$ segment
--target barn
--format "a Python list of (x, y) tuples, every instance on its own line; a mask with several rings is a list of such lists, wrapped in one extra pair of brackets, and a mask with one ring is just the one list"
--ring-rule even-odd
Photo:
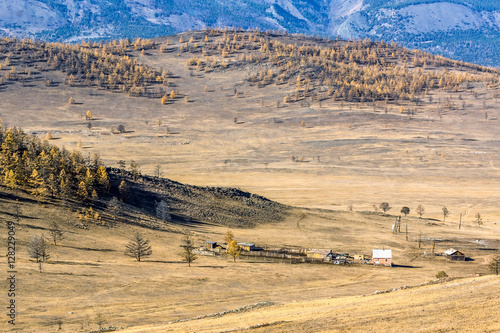
[(255, 249), (255, 244), (243, 242), (244, 243), (238, 243), (239, 246), (242, 250), (247, 251), (254, 251)]
[(208, 249), (209, 250), (213, 251), (217, 246), (217, 242), (213, 241), (205, 241), (204, 243), (204, 247)]
[(372, 252), (372, 263), (375, 265), (381, 265), (391, 267), (392, 265), (392, 250), (390, 249), (373, 249)]
[(326, 261), (331, 261), (333, 257), (333, 253), (331, 249), (307, 249), (306, 252), (306, 257), (311, 260)]
[(450, 260), (457, 261), (465, 261), (465, 254), (459, 251), (452, 248), (450, 248), (450, 249), (444, 252), (444, 256)]

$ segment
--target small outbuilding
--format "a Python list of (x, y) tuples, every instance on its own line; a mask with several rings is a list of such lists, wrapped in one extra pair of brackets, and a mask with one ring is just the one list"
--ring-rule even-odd
[(452, 248), (450, 248), (450, 249), (444, 252), (444, 256), (450, 260), (457, 261), (465, 261), (465, 254), (459, 251)]
[(204, 247), (209, 250), (212, 251), (217, 247), (217, 242), (213, 241), (205, 241), (204, 243)]
[(334, 257), (334, 255), (331, 249), (307, 249), (306, 252), (306, 257), (311, 260), (326, 261), (331, 261)]
[(366, 256), (363, 254), (355, 254), (354, 256), (354, 260), (358, 261), (362, 261), (366, 259)]
[(390, 249), (373, 249), (372, 252), (372, 263), (375, 265), (381, 265), (391, 267), (392, 265), (392, 250)]
[(255, 249), (255, 244), (249, 243), (238, 243), (239, 246), (242, 250), (247, 251), (254, 251)]

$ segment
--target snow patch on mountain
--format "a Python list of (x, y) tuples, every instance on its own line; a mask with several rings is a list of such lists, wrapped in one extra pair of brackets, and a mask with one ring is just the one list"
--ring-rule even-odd
[(329, 17), (331, 21), (333, 21), (350, 16), (362, 10), (363, 6), (363, 0), (331, 0), (329, 6), (330, 10), (329, 11)]
[(275, 8), (276, 7), (272, 6), (267, 9), (266, 8), (266, 13), (271, 14), (273, 18), (267, 17), (266, 19), (270, 22), (274, 24), (278, 24), (277, 20), (275, 19), (281, 20), (285, 19), (277, 13)]
[(63, 23), (58, 13), (39, 1), (16, 1), (0, 0), (0, 26), (12, 26), (11, 30), (23, 30), (27, 32), (35, 32), (47, 29), (55, 28)]
[(170, 15), (160, 21), (162, 24), (170, 26), (179, 31), (183, 31), (191, 29), (201, 28), (205, 28), (205, 23), (187, 14), (175, 15)]
[(443, 2), (439, 3), (423, 4), (409, 6), (397, 11), (397, 13), (408, 20), (408, 23), (404, 25), (406, 32), (411, 33), (425, 33), (437, 31), (447, 31), (453, 29), (477, 29), (485, 23), (480, 13), (474, 11), (466, 6), (452, 3)]

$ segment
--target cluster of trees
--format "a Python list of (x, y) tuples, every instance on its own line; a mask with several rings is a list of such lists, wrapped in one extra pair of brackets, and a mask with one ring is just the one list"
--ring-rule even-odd
[[(48, 241), (43, 234), (41, 235), (36, 235), (31, 238), (28, 244), (28, 253), (29, 257), (35, 260), (39, 264), (39, 268), (40, 274), (42, 271), (43, 263), (47, 262), (50, 257), (50, 253)], [(56, 222), (52, 221), (49, 227), (50, 235), (55, 247), (58, 242), (64, 238), (64, 232), (60, 226)]]
[[(137, 232), (132, 239), (126, 246), (125, 254), (134, 258), (138, 261), (152, 254), (152, 247), (142, 233)], [(182, 260), (188, 263), (188, 267), (193, 262), (199, 258), (194, 251), (196, 247), (190, 234), (186, 233), (182, 240), (180, 256)], [(228, 245), (226, 253), (235, 261), (238, 256), (240, 255), (242, 250), (234, 238), (234, 234), (229, 230), (225, 234), (224, 240)]]
[(29, 135), (19, 129), (13, 128), (6, 130), (0, 128), (0, 181), (10, 188), (19, 188), (27, 190), (36, 196), (49, 196), (77, 200), (82, 203), (87, 203), (98, 198), (99, 195), (106, 195), (110, 188), (109, 177), (97, 154), (90, 158), (85, 158), (77, 151), (70, 152), (64, 148), (61, 149), (45, 141), (41, 141), (38, 137)]
[[(385, 213), (391, 209), (393, 208), (386, 202), (382, 202), (378, 207), (375, 205), (373, 206), (377, 209), (375, 210), (380, 209)], [(416, 209), (416, 213), (418, 214), (421, 219), (424, 214), (425, 214), (425, 208), (423, 205), (419, 204)], [(483, 223), (482, 217), (480, 213), (476, 213), (474, 221), (480, 227)], [(445, 219), (449, 216), (450, 212), (448, 208), (446, 207), (442, 207), (443, 222), (447, 220)], [(406, 206), (403, 206), (400, 212), (406, 216), (410, 213), (410, 208)], [(352, 211), (352, 205), (350, 205), (348, 210)]]
[[(262, 63), (274, 65), (274, 70), (264, 69), (248, 77), (249, 81), (264, 86), (271, 83), (296, 85), (295, 89), (288, 96), (284, 102), (295, 101), (308, 97), (319, 100), (330, 97), (341, 100), (357, 102), (381, 100), (407, 100), (416, 101), (420, 94), (433, 89), (444, 89), (457, 91), (460, 86), (472, 81), (487, 80), (481, 75), (460, 74), (446, 69), (442, 71), (428, 70), (430, 66), (457, 69), (468, 68), (479, 72), (499, 74), (498, 70), (448, 59), (419, 51), (411, 51), (393, 43), (373, 42), (367, 39), (356, 41), (327, 41), (326, 46), (320, 46), (316, 43), (305, 43), (299, 46), (276, 38), (270, 38), (260, 32), (221, 32), (217, 41), (205, 42), (201, 48), (205, 59), (194, 56), (187, 61), (187, 66), (197, 66), (198, 70), (210, 70), (217, 67), (237, 66)], [(235, 61), (224, 60), (220, 61), (211, 55), (219, 56), (224, 59), (234, 55)], [(191, 52), (199, 53), (198, 48), (190, 48)], [(211, 35), (217, 34), (212, 30)]]
[[(18, 74), (23, 74), (22, 79), (31, 78), (35, 67), (41, 70), (61, 70), (68, 75), (67, 84), (74, 86), (98, 87), (114, 90), (118, 89), (133, 95), (144, 95), (148, 86), (154, 84), (167, 84), (167, 79), (171, 74), (163, 70), (157, 70), (148, 66), (138, 63), (137, 58), (132, 58), (126, 54), (134, 49), (146, 49), (156, 47), (154, 42), (137, 39), (132, 43), (129, 39), (117, 40), (106, 43), (87, 42), (83, 41), (79, 44), (49, 43), (40, 42), (27, 39), (20, 40), (7, 38), (0, 39), (0, 54), (5, 54), (4, 64), (12, 66), (13, 72), (8, 79), (17, 80), (21, 78)], [(25, 67), (24, 73), (17, 73), (15, 67)]]

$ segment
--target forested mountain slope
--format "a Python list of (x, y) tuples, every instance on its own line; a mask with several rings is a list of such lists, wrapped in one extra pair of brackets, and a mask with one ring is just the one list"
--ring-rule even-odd
[(78, 1), (70, 0), (10, 1), (0, 0), (0, 33), (5, 35), (32, 36), (53, 41), (70, 41), (94, 38), (151, 37), (200, 28), (232, 26), (246, 28), (258, 28), (262, 30), (285, 30), (291, 33), (300, 33), (348, 38), (369, 38), (388, 41), (393, 40), (407, 46), (421, 49), (460, 60), (496, 66), (500, 61), (496, 51), (500, 21), (500, 3), (488, 0), (477, 1), (457, 0), (442, 1), (436, 0), (394, 0), (390, 1), (370, 0), (314, 0), (302, 1), (296, 0), (234, 1), (227, 3), (212, 0), (192, 3), (185, 0), (171, 0), (111, 1), (93, 0)]

